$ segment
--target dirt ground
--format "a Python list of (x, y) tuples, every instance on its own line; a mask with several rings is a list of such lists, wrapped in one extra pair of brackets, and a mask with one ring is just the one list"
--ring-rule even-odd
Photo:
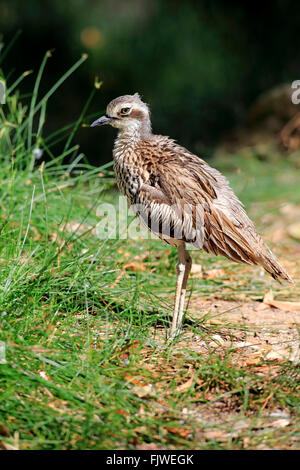
[(203, 352), (212, 349), (234, 348), (239, 354), (239, 360), (247, 365), (258, 363), (260, 359), (277, 360), (288, 360), (298, 364), (300, 351), (299, 331), (300, 323), (300, 309), (292, 311), (287, 308), (278, 308), (270, 306), (262, 302), (239, 302), (226, 300), (212, 299), (201, 300), (194, 298), (190, 304), (191, 317), (197, 320), (203, 311), (210, 312), (207, 324), (215, 328), (216, 334), (210, 333), (206, 341), (202, 337), (195, 337), (190, 346), (198, 350), (203, 348)]
[[(215, 326), (217, 331), (216, 336), (209, 341), (210, 347), (233, 347), (240, 351), (242, 357), (250, 363), (264, 358), (275, 361), (286, 360), (299, 364), (300, 316), (300, 297), (299, 292), (300, 270), (300, 205), (284, 204), (276, 216), (267, 214), (260, 219), (265, 227), (263, 231), (263, 238), (269, 243), (281, 262), (295, 281), (295, 286), (287, 287), (274, 283), (274, 292), (266, 290), (263, 297), (258, 301), (253, 301), (246, 295), (243, 300), (226, 300), (211, 296), (206, 299), (200, 298), (194, 293), (190, 299), (189, 310), (193, 318), (200, 319), (204, 312), (208, 314), (208, 323)], [(193, 341), (199, 347), (203, 346), (203, 338)], [(257, 268), (246, 267), (245, 269), (252, 270)], [(253, 214), (258, 210), (254, 207)], [(257, 277), (257, 270), (253, 275)]]
[[(203, 311), (210, 312), (202, 334), (194, 335), (189, 327), (184, 329), (182, 339), (175, 347), (180, 351), (182, 347), (202, 353), (206, 356), (210, 353), (224, 357), (228, 350), (231, 354), (232, 361), (243, 370), (247, 371), (251, 370), (268, 383), (280, 373), (280, 365), (287, 362), (293, 365), (299, 364), (300, 358), (300, 309), (292, 311), (288, 309), (273, 307), (262, 302), (241, 302), (217, 299), (199, 299), (195, 298), (190, 301), (189, 312), (189, 317), (196, 320), (203, 316)], [(208, 404), (195, 404), (182, 410), (182, 419), (187, 420), (191, 417), (200, 425), (198, 438), (200, 442), (204, 439), (218, 442), (222, 446), (240, 439), (244, 449), (268, 450), (277, 449), (300, 449), (299, 436), (297, 432), (297, 418), (291, 415), (288, 409), (284, 407), (269, 409), (268, 405), (273, 393), (272, 391), (266, 399), (259, 414), (245, 414), (231, 407), (230, 396), (226, 397), (226, 393), (218, 400), (212, 395)]]

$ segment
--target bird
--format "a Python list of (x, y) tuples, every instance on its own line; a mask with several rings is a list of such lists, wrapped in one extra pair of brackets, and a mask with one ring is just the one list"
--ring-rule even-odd
[(108, 104), (105, 115), (95, 120), (90, 127), (108, 125), (117, 128), (118, 132), (113, 149), (114, 170), (118, 187), (121, 193), (126, 196), (128, 204), (143, 225), (164, 242), (177, 248), (178, 256), (176, 288), (173, 314), (169, 337), (172, 340), (180, 333), (183, 319), (186, 290), (192, 263), (187, 244), (192, 245), (194, 249), (202, 250), (215, 255), (221, 255), (235, 262), (253, 265), (260, 265), (277, 281), (283, 280), (293, 284), (293, 280), (258, 234), (253, 223), (246, 213), (244, 207), (231, 188), (227, 179), (216, 169), (168, 136), (157, 135), (152, 132), (149, 106), (141, 98), (139, 94), (118, 96)]

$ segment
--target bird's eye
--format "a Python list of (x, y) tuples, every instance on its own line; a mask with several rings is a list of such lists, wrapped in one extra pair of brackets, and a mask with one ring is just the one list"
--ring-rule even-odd
[(125, 107), (120, 110), (120, 114), (124, 116), (124, 115), (128, 115), (130, 113), (131, 109), (132, 108), (126, 107)]

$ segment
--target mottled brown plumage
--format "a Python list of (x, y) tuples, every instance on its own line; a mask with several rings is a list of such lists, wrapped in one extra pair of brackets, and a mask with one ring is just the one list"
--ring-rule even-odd
[(239, 263), (262, 265), (267, 272), (278, 281), (282, 279), (292, 283), (291, 278), (256, 232), (254, 225), (247, 215), (241, 203), (232, 191), (226, 178), (218, 171), (168, 137), (152, 134), (149, 107), (136, 94), (122, 96), (112, 101), (107, 108), (107, 115), (94, 122), (92, 126), (108, 124), (119, 129), (113, 152), (115, 174), (120, 191), (127, 197), (129, 205), (133, 207), (136, 214), (151, 231), (166, 242), (178, 248), (179, 257), (177, 286), (171, 336), (175, 335), (181, 325), (187, 279), (191, 268), (191, 259), (185, 247), (186, 242), (215, 255), (221, 255)]

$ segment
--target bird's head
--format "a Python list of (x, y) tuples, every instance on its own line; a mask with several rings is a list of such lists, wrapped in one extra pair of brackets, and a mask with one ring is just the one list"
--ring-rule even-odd
[(106, 111), (106, 115), (99, 118), (92, 123), (90, 127), (100, 126), (108, 124), (114, 127), (119, 128), (121, 132), (136, 134), (141, 138), (147, 138), (151, 133), (150, 111), (148, 106), (141, 99), (138, 93), (133, 94), (135, 95), (127, 95), (121, 96), (111, 101), (108, 105)]

